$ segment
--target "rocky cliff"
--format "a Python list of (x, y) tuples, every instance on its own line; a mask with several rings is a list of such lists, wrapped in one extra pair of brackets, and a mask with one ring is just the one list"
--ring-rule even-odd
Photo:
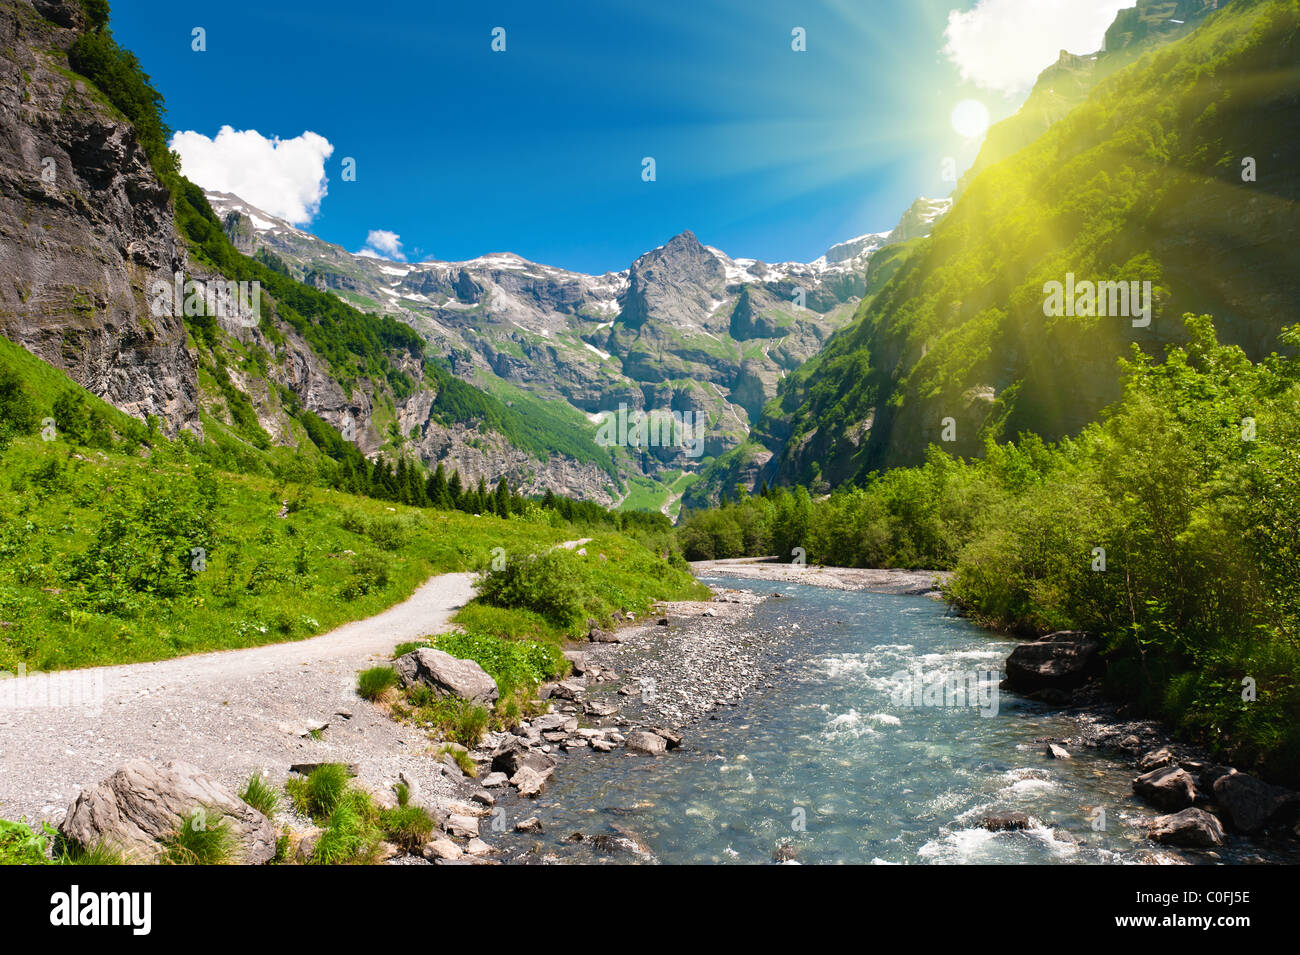
[(187, 266), (186, 250), (177, 235), (168, 191), (157, 180), (131, 125), (115, 115), (96, 88), (69, 72), (66, 52), (86, 22), (80, 3), (45, 0), (36, 4), (11, 0), (0, 4), (0, 284), (0, 333), (71, 375), (90, 390), (136, 416), (156, 415), (172, 435), (182, 428), (200, 432), (197, 369), (186, 348), (186, 332), (181, 318), (149, 315), (147, 291), (155, 280), (171, 283), (174, 272)]
[[(347, 434), (367, 456), (408, 454), (492, 483), (504, 475), (514, 486), (613, 503), (617, 471), (558, 453), (521, 449), (477, 420), (449, 420), (421, 356), (399, 347), (373, 357), (384, 368), (357, 375), (322, 354), (320, 329), (313, 345), (271, 293), (261, 297), (261, 314), (208, 308), (188, 326), (184, 308), (157, 307), (155, 289), (188, 282), (203, 294), (230, 279), (180, 226), (175, 192), (151, 163), (138, 131), (92, 81), (74, 71), (70, 55), (79, 36), (100, 31), (77, 0), (0, 0), (0, 115), (0, 333), (62, 370), (79, 384), (134, 416), (157, 418), (165, 431), (225, 442), (246, 457), (277, 446), (306, 451), (311, 442), (297, 416), (307, 410)], [(252, 222), (228, 216), (224, 224), (235, 253), (260, 249)], [(297, 277), (332, 292), (357, 288), (346, 276), (323, 269)], [(473, 301), (482, 288), (463, 270), (448, 279), (449, 292)], [(511, 287), (504, 267), (494, 287)], [(486, 395), (477, 404), (499, 408)], [(390, 375), (410, 385), (395, 389)], [(347, 321), (368, 321), (358, 313)]]

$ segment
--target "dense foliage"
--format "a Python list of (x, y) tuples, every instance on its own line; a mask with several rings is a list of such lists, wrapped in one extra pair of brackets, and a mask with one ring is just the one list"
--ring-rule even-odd
[[(925, 466), (893, 470), (815, 501), (803, 490), (770, 492), (692, 515), (678, 533), (688, 559), (777, 553), (787, 560), (801, 547), (809, 561), (839, 565), (953, 568), (948, 593), (984, 624), (1026, 635), (1079, 627), (1108, 639), (1110, 689), (1144, 703), (1231, 754), (1293, 781), (1300, 779), (1300, 380), (1300, 358), (1274, 356), (1253, 364), (1240, 349), (1217, 342), (1209, 317), (1187, 317), (1190, 342), (1157, 363), (1138, 351), (1123, 365), (1124, 397), (1076, 438), (1051, 446), (1031, 435), (1011, 444), (988, 444), (984, 460), (958, 460), (932, 446)], [(1258, 700), (1242, 699), (1244, 679), (1257, 686)], [(1290, 346), (1300, 345), (1300, 332), (1283, 335)]]
[[(952, 452), (980, 454), (986, 437), (1002, 441), (1030, 431), (1052, 441), (1076, 432), (1120, 393), (1114, 364), (1135, 342), (1154, 355), (1169, 341), (1184, 340), (1178, 317), (1190, 310), (1218, 315), (1220, 336), (1258, 358), (1276, 339), (1286, 306), (1300, 298), (1300, 251), (1294, 241), (1300, 142), (1292, 133), (1294, 105), (1300, 92), (1300, 1), (1237, 0), (1214, 13), (1193, 31), (1101, 80), (1088, 98), (1031, 143), (975, 175), (947, 215), (850, 326), (835, 335), (808, 373), (789, 375), (754, 435), (777, 454), (782, 483), (798, 481), (820, 491), (896, 464), (919, 464), (948, 416), (957, 422)], [(1155, 311), (1150, 327), (1134, 327), (1125, 317), (1044, 317), (1044, 283), (1065, 280), (1066, 273), (1093, 280), (1152, 281)], [(1242, 181), (1246, 157), (1259, 161), (1255, 180)]]

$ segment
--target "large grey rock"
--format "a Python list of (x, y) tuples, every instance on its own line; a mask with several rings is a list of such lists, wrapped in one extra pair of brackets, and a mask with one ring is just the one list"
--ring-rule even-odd
[(277, 837), (274, 826), (267, 817), (229, 792), (210, 776), (189, 764), (173, 761), (158, 767), (144, 760), (131, 761), (101, 783), (82, 792), (72, 804), (59, 828), (63, 837), (87, 849), (101, 845), (118, 850), (135, 862), (157, 862), (162, 852), (161, 841), (177, 832), (186, 821), (201, 809), (210, 825), (222, 819), (235, 839), (236, 860), (249, 864), (264, 864), (274, 857)]
[(553, 771), (549, 768), (543, 771), (539, 771), (528, 766), (523, 766), (510, 778), (510, 783), (514, 786), (521, 797), (534, 798), (543, 792)]
[(1079, 631), (1060, 631), (1046, 636), (1035, 642), (1018, 646), (1012, 652), (1005, 663), (1006, 677), (1004, 688), (1020, 692), (1031, 692), (1041, 690), (1068, 690), (1078, 687), (1090, 676), (1100, 673), (1102, 666), (1099, 654), (1102, 644), (1100, 639)]
[(1164, 844), (1197, 848), (1208, 848), (1222, 845), (1224, 841), (1224, 831), (1221, 823), (1214, 815), (1199, 808), (1186, 808), (1176, 813), (1161, 816), (1154, 820), (1148, 830), (1149, 837)]
[(1156, 807), (1171, 811), (1179, 810), (1192, 805), (1196, 800), (1196, 787), (1192, 776), (1180, 767), (1172, 766), (1164, 766), (1151, 771), (1134, 780), (1133, 789), (1138, 796)]
[(1255, 833), (1272, 826), (1293, 823), (1300, 814), (1300, 793), (1267, 784), (1248, 775), (1231, 771), (1216, 778), (1213, 784), (1213, 802), (1222, 808), (1232, 828), (1243, 833)]
[(539, 772), (549, 771), (556, 766), (556, 760), (544, 753), (531, 749), (519, 739), (506, 741), (494, 754), (491, 768), (494, 773), (503, 773), (512, 778), (523, 768), (529, 768)]
[(628, 752), (654, 756), (662, 755), (667, 752), (668, 744), (664, 738), (654, 733), (646, 731), (635, 731), (629, 735), (625, 742), (625, 748)]
[(495, 680), (474, 661), (456, 658), (443, 651), (428, 647), (416, 649), (395, 660), (395, 667), (404, 685), (408, 687), (419, 685), (428, 686), (440, 695), (460, 697), (470, 701), (490, 706), (498, 700), (498, 690)]

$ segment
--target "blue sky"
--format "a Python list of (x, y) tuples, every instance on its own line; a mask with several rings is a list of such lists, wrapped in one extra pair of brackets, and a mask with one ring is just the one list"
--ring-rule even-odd
[[(262, 190), (266, 209), (282, 199), (308, 230), (357, 252), (376, 229), (401, 237), (378, 245), (409, 259), (460, 260), (499, 250), (590, 273), (618, 269), (685, 228), (733, 255), (773, 261), (812, 259), (841, 238), (890, 228), (913, 198), (948, 194), (942, 171), (945, 156), (966, 167), (979, 142), (954, 130), (950, 112), (963, 99), (984, 102), (996, 122), (1022, 100), (1024, 80), (997, 74), (1016, 58), (1021, 78), (1052, 62), (1060, 45), (1085, 53), (1097, 47), (1094, 22), (1108, 22), (1117, 0), (860, 0), (848, 2), (537, 2), (414, 3), (301, 0), (175, 4), (174, 0), (117, 0), (111, 24), (119, 42), (133, 50), (166, 98), (170, 127), (194, 133), (182, 155), (191, 178), (246, 182), (245, 191)], [(1088, 9), (1088, 19), (1066, 25), (1048, 15), (1037, 32), (1016, 20), (1055, 4)], [(224, 126), (261, 135), (211, 142)], [(505, 53), (491, 50), (493, 27), (505, 27)], [(806, 30), (806, 52), (791, 50), (793, 27)], [(656, 182), (642, 181), (642, 159), (655, 157)], [(356, 182), (341, 178), (343, 158), (356, 159)], [(276, 149), (259, 138), (293, 140), (308, 132), (316, 136)], [(206, 30), (206, 51), (192, 50), (192, 28)]]

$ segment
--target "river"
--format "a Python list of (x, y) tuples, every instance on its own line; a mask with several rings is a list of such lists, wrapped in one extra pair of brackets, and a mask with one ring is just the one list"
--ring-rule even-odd
[[(740, 701), (685, 729), (685, 746), (660, 758), (577, 756), (564, 760), (544, 797), (526, 808), (544, 824), (544, 836), (506, 836), (504, 846), (517, 861), (657, 861), (665, 863), (769, 863), (779, 851), (803, 863), (908, 864), (943, 863), (1117, 863), (1151, 861), (1155, 853), (1201, 862), (1286, 861), (1239, 840), (1216, 854), (1162, 849), (1146, 839), (1145, 824), (1159, 814), (1132, 797), (1133, 766), (1127, 760), (1085, 748), (1072, 749), (1070, 760), (1046, 757), (1042, 738), (1066, 738), (1079, 733), (1077, 718), (996, 690), (997, 672), (1014, 644), (947, 613), (945, 605), (932, 599), (781, 584), (782, 599), (763, 602), (747, 624), (771, 662), (770, 678)], [(1021, 811), (1037, 821), (1029, 830), (992, 832), (978, 824), (992, 812)], [(771, 586), (755, 580), (704, 578), (712, 586), (771, 592)], [(934, 692), (935, 685), (972, 690), (967, 694)]]

